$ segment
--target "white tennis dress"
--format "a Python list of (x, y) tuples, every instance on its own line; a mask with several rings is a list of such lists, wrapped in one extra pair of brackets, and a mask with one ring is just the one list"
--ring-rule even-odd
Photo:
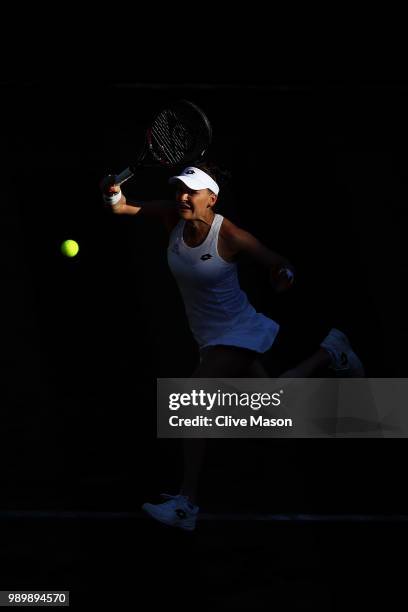
[(226, 345), (242, 347), (261, 353), (267, 351), (273, 343), (279, 330), (279, 323), (256, 311), (249, 301), (244, 291), (240, 288), (237, 271), (237, 264), (225, 261), (219, 254), (217, 248), (219, 232), (223, 221), (223, 215), (215, 214), (211, 228), (204, 242), (196, 247), (190, 247), (184, 242), (183, 235), (185, 222), (182, 218), (171, 233), (167, 253), (169, 266), (175, 278), (182, 296), (191, 331), (200, 349), (213, 345)]

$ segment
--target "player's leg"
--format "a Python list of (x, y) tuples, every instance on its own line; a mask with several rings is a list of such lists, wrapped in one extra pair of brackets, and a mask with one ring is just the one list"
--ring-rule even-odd
[[(333, 328), (322, 342), (312, 354), (303, 359), (297, 364), (292, 367), (286, 368), (283, 373), (277, 374), (277, 377), (286, 378), (302, 378), (326, 376), (329, 371), (333, 376), (356, 377), (360, 377), (364, 376), (364, 368), (362, 362), (352, 348), (349, 340), (345, 334), (337, 329)], [(251, 364), (246, 374), (248, 377), (259, 378), (267, 378), (272, 376), (264, 366), (260, 358), (256, 358)], [(278, 367), (273, 369), (278, 371), (280, 357), (279, 342), (277, 347), (273, 346), (271, 350), (276, 360)]]
[[(214, 346), (206, 348), (201, 354), (201, 362), (193, 373), (192, 378), (231, 378), (245, 376), (248, 371), (254, 363), (256, 359), (256, 353), (247, 349), (229, 346)], [(206, 444), (206, 438), (184, 439), (184, 473), (181, 494), (187, 496), (194, 504), (196, 500), (199, 475), (203, 462)]]
[(281, 378), (307, 378), (318, 375), (320, 373), (324, 373), (331, 364), (331, 360), (330, 356), (326, 350), (320, 347), (310, 356), (292, 368), (288, 369), (279, 376)]
[[(205, 455), (206, 443), (206, 438), (183, 439), (184, 466), (182, 483), (179, 495), (166, 496), (167, 501), (160, 504), (144, 504), (143, 509), (151, 516), (161, 522), (187, 530), (194, 530), (199, 509), (196, 503), (199, 478)], [(192, 374), (192, 378), (231, 378), (244, 376), (255, 360), (257, 355), (254, 351), (237, 347), (218, 345), (202, 350), (200, 363)]]
[(347, 377), (364, 377), (365, 374), (363, 365), (360, 359), (354, 351), (349, 340), (345, 334), (337, 329), (333, 328), (326, 337), (314, 353), (293, 368), (287, 370), (279, 377), (286, 378), (306, 378), (324, 373), (329, 368), (334, 376)]
[(254, 360), (254, 361), (249, 367), (245, 375), (249, 378), (270, 378), (270, 374), (264, 366), (259, 358), (258, 358)]

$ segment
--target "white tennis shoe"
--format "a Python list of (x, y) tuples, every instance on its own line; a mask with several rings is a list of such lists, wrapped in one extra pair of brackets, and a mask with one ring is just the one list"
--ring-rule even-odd
[(195, 530), (199, 508), (190, 502), (187, 496), (179, 495), (175, 495), (161, 494), (167, 501), (157, 504), (146, 503), (141, 507), (147, 514), (156, 520), (170, 526), (177, 527), (184, 530), (191, 531)]
[(330, 368), (333, 369), (337, 376), (352, 377), (364, 377), (365, 375), (363, 364), (357, 355), (353, 350), (347, 337), (344, 333), (334, 327), (320, 345), (323, 348), (329, 353), (332, 361)]

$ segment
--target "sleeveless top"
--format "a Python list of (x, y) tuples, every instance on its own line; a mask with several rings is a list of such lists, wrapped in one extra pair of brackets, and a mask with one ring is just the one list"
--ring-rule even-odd
[(240, 347), (263, 353), (271, 347), (279, 330), (279, 323), (256, 311), (249, 301), (245, 292), (240, 288), (236, 263), (226, 261), (219, 255), (217, 245), (220, 230), (224, 217), (216, 213), (209, 232), (203, 243), (195, 247), (190, 247), (184, 242), (183, 235), (185, 222), (182, 218), (171, 232), (167, 252), (168, 263), (182, 296), (191, 331), (200, 349), (213, 345), (227, 345)]

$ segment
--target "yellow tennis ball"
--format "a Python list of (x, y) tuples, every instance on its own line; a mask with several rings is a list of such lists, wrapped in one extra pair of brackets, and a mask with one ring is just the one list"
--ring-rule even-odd
[(79, 250), (79, 246), (77, 242), (69, 239), (70, 240), (65, 240), (61, 245), (61, 250), (62, 254), (68, 257), (72, 257), (76, 256)]

